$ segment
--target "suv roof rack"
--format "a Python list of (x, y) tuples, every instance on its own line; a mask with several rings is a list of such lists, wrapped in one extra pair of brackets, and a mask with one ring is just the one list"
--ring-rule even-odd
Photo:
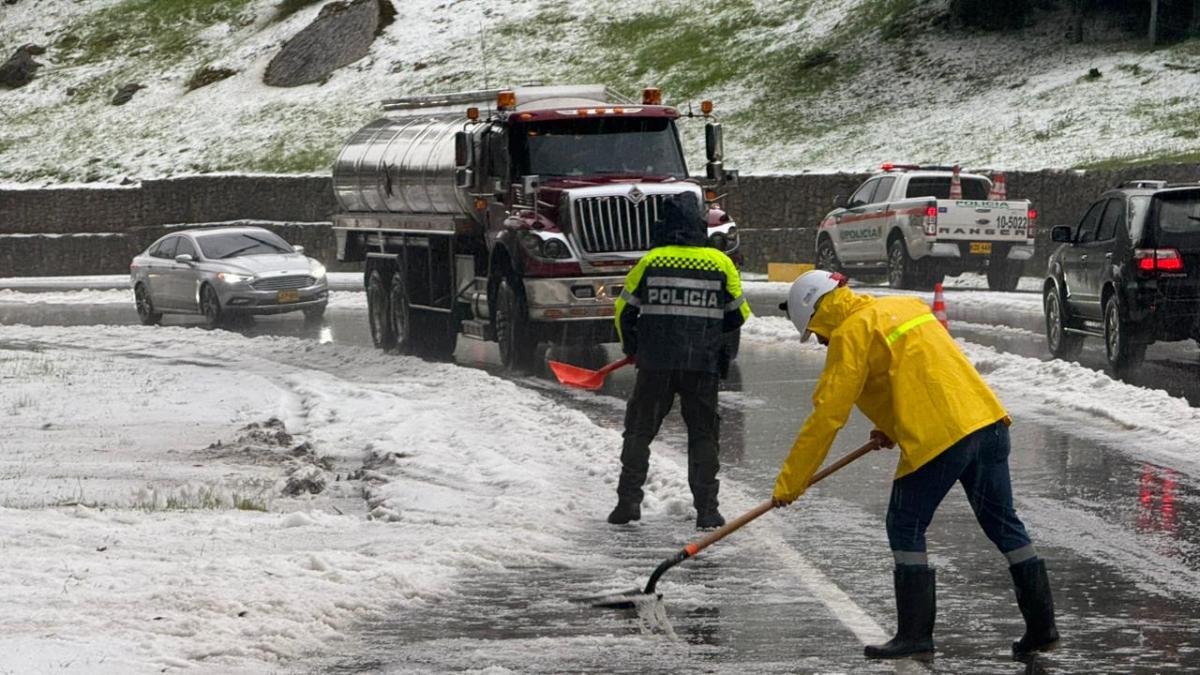
[(1120, 183), (1117, 187), (1119, 189), (1127, 188), (1142, 189), (1160, 189), (1168, 186), (1168, 182), (1164, 180), (1131, 180)]

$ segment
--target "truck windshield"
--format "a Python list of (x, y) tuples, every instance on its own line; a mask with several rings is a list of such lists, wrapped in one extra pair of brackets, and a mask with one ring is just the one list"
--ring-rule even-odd
[(521, 175), (578, 176), (600, 174), (687, 177), (686, 168), (673, 121), (663, 118), (596, 117), (587, 119), (553, 120), (518, 126), (512, 136), (517, 167)]
[[(949, 176), (915, 176), (910, 179), (906, 192), (906, 197), (910, 198), (921, 197), (932, 197), (938, 199), (949, 199), (951, 180)], [(981, 201), (987, 200), (989, 192), (989, 186), (986, 180), (975, 178), (964, 178), (960, 179), (964, 200)]]

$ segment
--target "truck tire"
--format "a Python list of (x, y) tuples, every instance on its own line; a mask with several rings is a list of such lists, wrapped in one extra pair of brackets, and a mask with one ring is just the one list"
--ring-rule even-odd
[(888, 248), (888, 283), (891, 288), (898, 289), (913, 289), (917, 284), (915, 265), (909, 256), (904, 239), (900, 237), (892, 240)]
[(820, 240), (817, 247), (815, 268), (836, 273), (842, 273), (843, 270), (835, 249), (829, 237), (823, 236)]
[(1052, 355), (1056, 358), (1066, 360), (1074, 360), (1078, 355), (1083, 345), (1083, 335), (1067, 332), (1071, 325), (1066, 305), (1057, 286), (1053, 285), (1044, 295), (1044, 311), (1046, 323), (1047, 346)]
[(408, 294), (402, 271), (397, 271), (392, 275), (388, 291), (388, 325), (392, 338), (393, 346), (399, 354), (410, 355), (415, 353), (415, 345), (419, 343), (419, 333), (420, 327), (414, 321), (414, 314), (409, 305)]
[(395, 336), (392, 330), (390, 313), (389, 288), (380, 269), (376, 268), (369, 273), (366, 286), (369, 325), (373, 344), (376, 348), (387, 350), (395, 346)]
[(1135, 369), (1143, 363), (1147, 344), (1135, 342), (1131, 327), (1121, 317), (1119, 304), (1115, 292), (1107, 298), (1104, 308), (1104, 335), (1108, 364), (1115, 375), (1123, 376)]
[(527, 372), (532, 369), (537, 345), (532, 333), (523, 288), (519, 281), (504, 279), (498, 285), (495, 322), (496, 335), (500, 350), (501, 362), (505, 367), (515, 371)]
[(1005, 292), (1012, 292), (1016, 290), (1019, 283), (1023, 266), (1021, 263), (1013, 263), (1006, 260), (991, 260), (987, 269), (987, 281), (989, 290)]

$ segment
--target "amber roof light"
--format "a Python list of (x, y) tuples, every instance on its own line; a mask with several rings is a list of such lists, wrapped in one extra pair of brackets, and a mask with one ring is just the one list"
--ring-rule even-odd
[(658, 88), (651, 87), (642, 89), (642, 103), (645, 105), (662, 105), (662, 91)]
[(496, 101), (497, 109), (502, 110), (509, 110), (516, 107), (516, 95), (514, 91), (506, 90), (497, 93)]

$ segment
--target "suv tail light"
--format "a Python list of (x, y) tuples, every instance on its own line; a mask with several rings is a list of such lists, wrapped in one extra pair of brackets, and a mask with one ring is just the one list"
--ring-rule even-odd
[(935, 205), (931, 205), (926, 208), (923, 223), (924, 234), (928, 236), (936, 236), (937, 232), (937, 220), (938, 210)]
[(1037, 211), (1031, 207), (1028, 211), (1027, 239), (1031, 239), (1035, 238), (1036, 232), (1036, 225)]
[(1134, 256), (1139, 272), (1184, 272), (1184, 261), (1178, 249), (1135, 249)]

